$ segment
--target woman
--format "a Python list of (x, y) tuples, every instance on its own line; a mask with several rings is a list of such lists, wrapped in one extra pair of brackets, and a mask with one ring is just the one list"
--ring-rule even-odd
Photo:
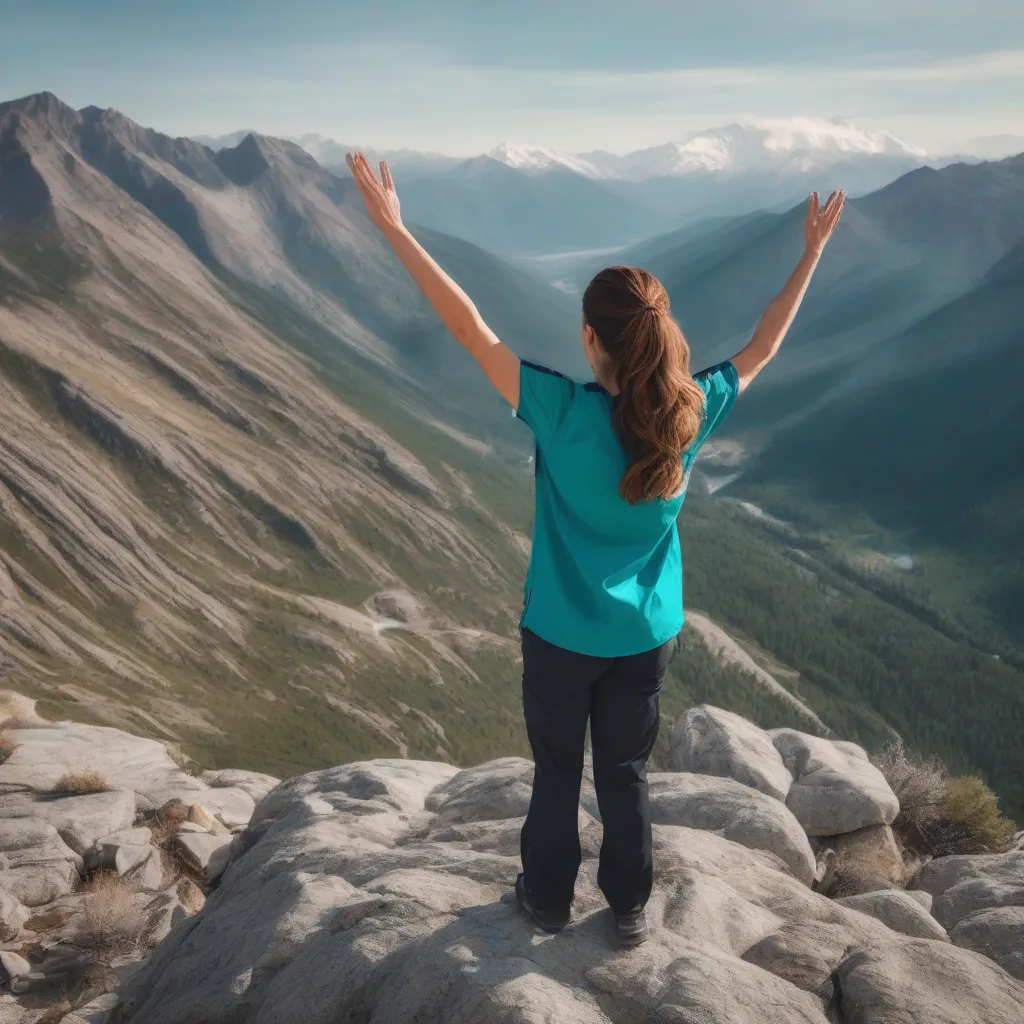
[(524, 714), (535, 763), (532, 799), (521, 837), (522, 871), (514, 888), (520, 906), (539, 928), (555, 933), (567, 925), (581, 856), (577, 819), (588, 720), (591, 730), (595, 784), (604, 830), (597, 880), (614, 914), (614, 931), (621, 944), (641, 943), (649, 932), (644, 908), (653, 882), (646, 765), (659, 729), (659, 697), (671, 643), (683, 625), (681, 555), (675, 525), (696, 453), (725, 418), (735, 399), (776, 353), (796, 313), (824, 247), (840, 217), (846, 194), (834, 192), (823, 209), (813, 193), (805, 227), (805, 251), (791, 277), (761, 318), (748, 345), (730, 360), (690, 377), (688, 346), (670, 312), (666, 291), (650, 273), (632, 267), (612, 267), (595, 276), (583, 296), (582, 343), (596, 382), (579, 384), (541, 366), (522, 361), (492, 333), (470, 300), (402, 225), (398, 196), (388, 166), (381, 162), (379, 180), (363, 155), (346, 158), (369, 212), (435, 311), (537, 438), (535, 525), (522, 620)]

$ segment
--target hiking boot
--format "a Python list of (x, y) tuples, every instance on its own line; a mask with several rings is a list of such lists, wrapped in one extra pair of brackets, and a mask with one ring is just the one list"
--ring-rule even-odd
[(625, 913), (615, 915), (614, 924), (614, 934), (620, 945), (627, 946), (635, 946), (645, 941), (649, 935), (649, 927), (645, 910), (641, 907)]
[(570, 913), (558, 914), (542, 910), (534, 906), (530, 900), (525, 883), (524, 877), (521, 873), (516, 879), (515, 888), (515, 896), (520, 907), (533, 922), (538, 927), (546, 932), (554, 934), (562, 930), (570, 923)]

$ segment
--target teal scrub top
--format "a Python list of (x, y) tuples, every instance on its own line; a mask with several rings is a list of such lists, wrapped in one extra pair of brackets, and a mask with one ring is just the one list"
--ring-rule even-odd
[(725, 418), (740, 391), (735, 367), (727, 361), (694, 375), (707, 398), (703, 423), (696, 439), (683, 454), (684, 482), (680, 496), (630, 505), (618, 493), (629, 459), (612, 425), (612, 396), (597, 383), (579, 383), (535, 363), (521, 362), (518, 416), (536, 436), (534, 530), (521, 624), (542, 639), (572, 652), (601, 657), (623, 657), (651, 650), (676, 636), (684, 623), (682, 558), (676, 524), (696, 454)]

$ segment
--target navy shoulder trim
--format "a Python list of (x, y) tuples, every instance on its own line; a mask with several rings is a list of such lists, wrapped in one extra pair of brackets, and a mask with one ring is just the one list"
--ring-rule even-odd
[(731, 359), (720, 362), (712, 366), (706, 368), (694, 374), (694, 378), (707, 377), (719, 372), (727, 373), (731, 377), (739, 377)]
[(561, 379), (570, 380), (567, 376), (550, 368), (527, 360), (521, 359), (521, 365), (525, 366), (535, 371), (553, 376)]
[(584, 390), (588, 392), (597, 393), (609, 394), (603, 386), (596, 382), (587, 382), (583, 384)]

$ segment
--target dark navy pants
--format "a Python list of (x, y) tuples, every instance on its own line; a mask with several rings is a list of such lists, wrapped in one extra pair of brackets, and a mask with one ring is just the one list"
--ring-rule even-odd
[(630, 657), (604, 658), (577, 654), (552, 645), (524, 628), (522, 632), (524, 716), (536, 766), (531, 803), (521, 835), (521, 853), (526, 887), (537, 908), (561, 914), (570, 907), (581, 859), (578, 814), (587, 725), (590, 721), (595, 783), (604, 832), (597, 880), (611, 908), (617, 915), (645, 905), (653, 888), (652, 835), (645, 764), (655, 744), (659, 726), (659, 698), (671, 644)]

